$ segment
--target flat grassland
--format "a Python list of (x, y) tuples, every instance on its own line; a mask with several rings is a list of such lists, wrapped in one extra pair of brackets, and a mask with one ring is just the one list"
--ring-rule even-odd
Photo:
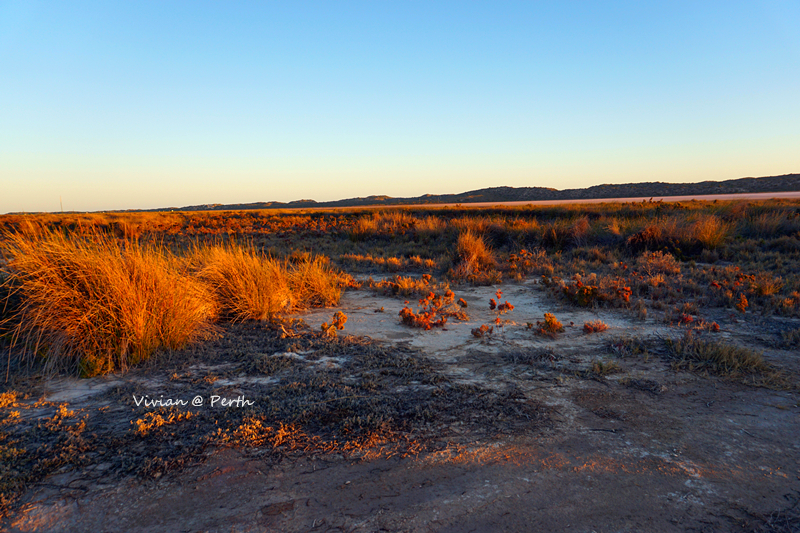
[(7, 531), (166, 530), (249, 531), (800, 531), (800, 200), (651, 202), (481, 208), (433, 208), (0, 215), (0, 340), (4, 379), (0, 391), (0, 516)]

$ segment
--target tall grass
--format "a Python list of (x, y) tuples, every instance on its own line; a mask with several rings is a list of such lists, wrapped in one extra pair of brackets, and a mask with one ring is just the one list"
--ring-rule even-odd
[(340, 298), (343, 279), (338, 272), (331, 267), (326, 257), (319, 257), (312, 258), (304, 258), (290, 265), (287, 269), (287, 275), (293, 298), (294, 306), (300, 309), (308, 307), (329, 307), (337, 304)]
[(730, 229), (728, 224), (718, 217), (714, 215), (700, 215), (689, 225), (687, 235), (682, 239), (686, 243), (691, 244), (691, 240), (698, 242), (706, 249), (714, 249), (720, 246), (726, 239)]
[(459, 235), (456, 245), (456, 254), (458, 263), (454, 271), (456, 278), (469, 278), (480, 274), (488, 270), (494, 269), (497, 263), (493, 253), (484, 240), (479, 234), (474, 233), (470, 230), (466, 230)]
[(81, 374), (89, 376), (110, 372), (144, 360), (160, 347), (177, 349), (213, 330), (211, 321), (216, 315), (216, 305), (205, 286), (183, 273), (176, 258), (157, 247), (128, 242), (121, 246), (114, 240), (97, 235), (87, 239), (71, 239), (55, 232), (44, 232), (34, 236), (21, 234), (5, 235), (0, 246), (7, 262), (4, 268), (20, 300), (15, 316), (14, 338), (24, 343), (26, 360), (32, 362), (41, 355), (47, 355), (46, 364), (51, 369), (66, 361), (76, 363)]
[[(269, 320), (284, 312), (299, 308), (336, 305), (341, 294), (342, 277), (322, 258), (305, 257), (293, 262), (274, 259), (248, 248), (231, 245), (196, 247), (185, 257), (175, 256), (163, 247), (118, 240), (106, 235), (95, 234), (87, 237), (68, 237), (63, 234), (46, 231), (7, 233), (0, 240), (0, 278), (14, 292), (15, 308), (5, 322), (13, 324), (13, 343), (22, 344), (23, 360), (30, 364), (43, 360), (46, 371), (71, 367), (84, 376), (92, 376), (122, 369), (147, 359), (159, 348), (178, 349), (215, 331), (213, 321), (220, 316), (237, 320), (255, 319)], [(7, 294), (0, 306), (11, 300)]]
[(190, 262), (196, 270), (196, 277), (211, 289), (223, 315), (236, 320), (245, 320), (249, 319), (264, 320), (272, 319), (281, 312), (291, 309), (293, 302), (293, 296), (290, 289), (285, 265), (281, 261), (260, 255), (253, 250), (235, 246), (209, 246), (195, 248), (190, 258)]

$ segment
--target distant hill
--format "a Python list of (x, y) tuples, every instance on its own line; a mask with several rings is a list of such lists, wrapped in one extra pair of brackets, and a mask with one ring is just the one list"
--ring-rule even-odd
[(745, 178), (722, 181), (707, 181), (696, 183), (673, 183), (655, 182), (599, 185), (581, 189), (558, 190), (553, 188), (535, 187), (494, 187), (465, 192), (459, 194), (427, 195), (406, 198), (383, 196), (372, 196), (324, 202), (318, 202), (308, 199), (289, 202), (260, 202), (244, 204), (209, 204), (170, 209), (182, 211), (207, 210), (237, 210), (258, 209), (348, 207), (439, 204), (463, 204), (489, 202), (601, 199), (609, 198), (676, 196), (800, 191), (800, 173), (756, 178)]

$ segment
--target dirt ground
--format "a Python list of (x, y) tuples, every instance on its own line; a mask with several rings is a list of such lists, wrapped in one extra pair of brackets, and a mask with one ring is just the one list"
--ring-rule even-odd
[[(194, 394), (245, 397), (259, 404), (277, 403), (284, 383), (310, 383), (326, 375), (320, 394), (340, 386), (344, 400), (349, 391), (375, 390), (378, 405), (355, 403), (352, 409), (369, 409), (372, 417), (385, 404), (406, 435), (352, 451), (339, 447), (278, 455), (244, 446), (204, 446), (178, 467), (150, 476), (119, 474), (119, 462), (94, 458), (78, 469), (65, 469), (32, 486), (3, 526), (3, 531), (214, 531), (572, 531), (576, 532), (763, 531), (800, 531), (800, 409), (798, 391), (749, 386), (733, 380), (673, 370), (664, 355), (664, 339), (683, 332), (653, 316), (643, 321), (621, 310), (590, 311), (555, 305), (533, 282), (503, 285), (504, 298), (516, 305), (502, 331), (479, 340), (469, 331), (496, 318), (487, 305), (495, 287), (458, 288), (455, 294), (468, 302), (469, 322), (450, 321), (444, 330), (421, 331), (402, 325), (397, 317), (404, 300), (378, 296), (366, 290), (346, 292), (338, 308), (349, 316), (344, 333), (370, 337), (342, 352), (328, 353), (265, 341), (270, 332), (248, 326), (233, 327), (198, 355), (214, 350), (215, 358), (167, 372), (153, 368), (94, 380), (54, 380), (41, 386), (49, 402), (66, 402), (71, 409), (97, 416), (123, 439), (132, 433), (129, 423), (149, 410), (130, 399), (138, 395), (190, 398)], [(723, 326), (717, 337), (754, 347), (797, 382), (798, 353), (774, 347), (775, 333), (798, 322), (749, 315), (740, 317), (712, 316)], [(567, 327), (556, 339), (535, 336), (525, 325), (541, 320), (545, 311), (553, 312)], [(315, 330), (335, 310), (324, 308), (301, 316)], [(588, 335), (580, 329), (585, 321), (600, 319), (610, 326), (607, 331)], [(259, 372), (244, 364), (244, 353), (261, 352)], [(320, 420), (346, 424), (349, 418), (326, 411)], [(648, 351), (631, 350), (625, 339), (634, 339)], [(32, 407), (25, 416), (45, 416)]]

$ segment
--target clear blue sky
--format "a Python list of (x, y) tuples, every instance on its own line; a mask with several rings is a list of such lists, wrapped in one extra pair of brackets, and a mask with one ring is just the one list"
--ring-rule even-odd
[(605, 183), (719, 180), (800, 172), (800, 5), (799, 1), (729, 2), (380, 2), (49, 2), (0, 0), (0, 212), (60, 210), (97, 210), (313, 198), (319, 201), (366, 195), (414, 196), (426, 193), (454, 193), (490, 186), (544, 186), (564, 189)]

